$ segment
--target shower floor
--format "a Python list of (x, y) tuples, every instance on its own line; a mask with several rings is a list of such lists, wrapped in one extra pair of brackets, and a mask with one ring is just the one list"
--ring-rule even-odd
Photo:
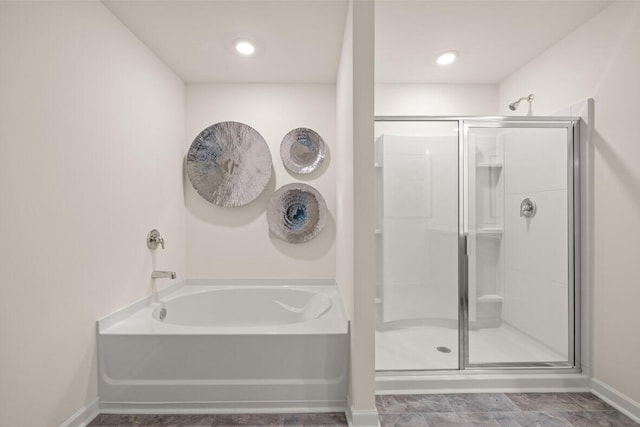
[[(405, 328), (381, 331), (376, 331), (376, 370), (427, 370), (458, 369), (458, 329), (435, 326), (414, 326)], [(546, 362), (566, 361), (567, 357), (558, 353), (525, 334), (505, 324), (504, 324), (496, 328), (487, 328), (469, 331), (470, 363)], [(450, 353), (439, 352), (436, 347), (445, 347), (452, 349)]]

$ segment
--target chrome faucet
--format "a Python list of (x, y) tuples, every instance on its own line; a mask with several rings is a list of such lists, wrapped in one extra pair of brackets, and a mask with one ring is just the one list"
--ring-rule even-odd
[(154, 270), (151, 275), (151, 279), (166, 278), (175, 279), (176, 277), (176, 272), (170, 271), (160, 271)]

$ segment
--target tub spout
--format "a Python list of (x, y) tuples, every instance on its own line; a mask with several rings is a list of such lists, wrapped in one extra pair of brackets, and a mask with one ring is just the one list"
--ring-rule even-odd
[(152, 280), (153, 279), (162, 278), (166, 278), (175, 279), (176, 277), (176, 273), (172, 271), (160, 271), (154, 270), (151, 275)]

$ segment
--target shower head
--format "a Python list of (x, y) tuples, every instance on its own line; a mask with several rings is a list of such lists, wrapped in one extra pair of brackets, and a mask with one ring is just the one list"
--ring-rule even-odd
[(524, 100), (527, 100), (530, 105), (534, 98), (534, 95), (532, 94), (529, 95), (524, 97), (522, 97), (516, 101), (510, 104), (509, 105), (509, 109), (513, 111), (515, 111), (518, 107), (520, 102)]

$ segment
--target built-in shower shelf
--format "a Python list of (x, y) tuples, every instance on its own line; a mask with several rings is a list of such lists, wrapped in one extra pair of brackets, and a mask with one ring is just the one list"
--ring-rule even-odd
[(489, 226), (485, 227), (477, 228), (477, 236), (479, 237), (496, 239), (500, 239), (504, 232), (504, 228), (501, 226)]
[(480, 296), (477, 301), (480, 302), (489, 302), (493, 303), (498, 302), (503, 302), (504, 300), (505, 299), (501, 296), (496, 294), (487, 294)]
[(494, 168), (498, 169), (503, 167), (503, 163), (501, 162), (496, 162), (492, 163), (488, 162), (483, 162), (476, 164), (477, 169), (478, 168)]

